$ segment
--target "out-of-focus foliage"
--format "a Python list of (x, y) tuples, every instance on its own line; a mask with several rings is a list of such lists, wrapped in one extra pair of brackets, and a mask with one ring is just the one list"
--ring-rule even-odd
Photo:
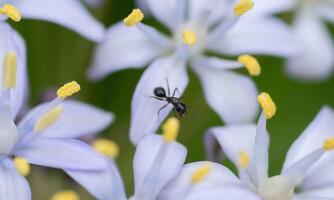
[[(116, 121), (101, 136), (112, 139), (118, 143), (121, 150), (117, 161), (129, 195), (133, 192), (132, 162), (134, 149), (129, 141), (128, 134), (130, 115), (130, 104), (133, 91), (143, 70), (127, 70), (115, 73), (103, 80), (95, 83), (86, 80), (86, 74), (92, 56), (93, 44), (77, 34), (56, 25), (45, 22), (22, 20), (21, 24), (13, 24), (26, 40), (28, 52), (28, 67), (31, 90), (30, 95), (30, 104), (35, 105), (40, 101), (43, 91), (71, 80), (76, 80), (81, 83), (83, 90), (75, 97), (99, 107), (115, 113)], [(269, 123), (269, 131), (272, 139), (270, 153), (270, 174), (274, 175), (279, 173), (286, 152), (293, 141), (300, 134), (324, 104), (328, 104), (334, 107), (334, 76), (325, 82), (311, 83), (299, 82), (288, 77), (283, 68), (284, 62), (279, 58), (259, 57), (263, 70), (262, 76), (254, 78), (260, 91), (270, 92), (278, 107), (278, 113)], [(207, 105), (203, 98), (202, 89), (196, 77), (192, 74), (190, 84), (183, 97), (190, 108), (190, 114), (182, 120), (182, 127), (179, 139), (188, 149), (188, 162), (201, 160), (205, 159), (203, 144), (203, 134), (208, 127), (223, 125), (221, 120)], [(48, 170), (35, 167), (28, 177), (32, 190), (34, 200), (49, 199), (54, 192), (63, 189), (73, 189), (79, 192), (84, 200), (92, 199), (83, 189), (72, 181), (60, 171)], [(135, 7), (133, 0), (106, 0), (104, 5), (92, 11), (98, 19), (108, 26), (122, 19)], [(329, 27), (334, 34), (334, 27)]]

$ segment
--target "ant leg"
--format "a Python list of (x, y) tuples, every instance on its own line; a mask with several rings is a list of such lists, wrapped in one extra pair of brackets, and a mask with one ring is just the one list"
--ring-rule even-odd
[(166, 104), (159, 109), (157, 113), (159, 117), (159, 115), (161, 110), (162, 110), (168, 105), (170, 104), (168, 103)]
[(165, 78), (167, 86), (167, 93), (169, 97), (170, 95), (170, 87), (169, 82), (167, 78)]
[(150, 96), (150, 97), (161, 101), (165, 101), (165, 99), (153, 96)]
[(175, 88), (173, 92), (172, 98), (173, 97), (175, 97), (175, 94), (178, 93), (179, 93), (179, 89), (177, 88)]

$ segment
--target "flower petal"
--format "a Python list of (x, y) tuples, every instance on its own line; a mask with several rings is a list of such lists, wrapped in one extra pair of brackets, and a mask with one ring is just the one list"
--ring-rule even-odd
[(11, 161), (7, 159), (3, 160), (0, 166), (0, 178), (1, 182), (0, 187), (0, 199), (7, 200), (31, 200), (31, 193), (30, 188), (28, 183), (22, 175), (20, 175)]
[(103, 25), (96, 20), (90, 14), (80, 2), (76, 0), (56, 0), (58, 1), (50, 0), (30, 0), (28, 1), (16, 0), (14, 4), (20, 11), (24, 18), (36, 19), (50, 21), (59, 24), (75, 31), (86, 37), (91, 40), (96, 41), (100, 41), (103, 37), (105, 31)]
[(110, 160), (107, 158), (105, 159), (108, 164), (107, 168), (104, 170), (95, 171), (73, 170), (65, 170), (67, 174), (73, 178), (77, 182), (80, 184), (96, 198), (100, 200), (110, 200), (114, 199), (121, 200), (127, 200), (125, 193), (122, 180), (114, 161)]
[(224, 35), (222, 35), (220, 40), (216, 41), (211, 41), (207, 48), (218, 51), (221, 53), (231, 55), (236, 55), (248, 53), (253, 54), (275, 55), (280, 56), (289, 56), (294, 55), (298, 53), (300, 49), (296, 35), (292, 31), (288, 26), (281, 21), (277, 19), (269, 17), (260, 17), (256, 17), (240, 18), (237, 24)]
[(190, 0), (188, 4), (189, 6), (189, 21), (196, 20), (201, 20), (198, 18), (202, 17), (204, 12), (210, 12), (209, 24), (214, 24), (223, 18), (223, 16), (227, 14), (227, 9), (231, 4), (230, 2), (223, 0), (212, 0), (208, 2), (207, 0)]
[(203, 66), (213, 68), (215, 69), (228, 70), (238, 69), (244, 66), (240, 63), (240, 62), (228, 60), (216, 57), (206, 56), (201, 56), (199, 57), (193, 61), (193, 65), (198, 66)]
[(294, 23), (294, 30), (296, 33), (303, 46), (302, 51), (297, 55), (292, 57), (288, 60), (287, 67), (287, 71), (292, 75), (299, 78), (306, 79), (322, 79), (330, 76), (334, 68), (334, 46), (330, 35), (320, 17), (313, 13), (312, 8), (306, 8), (299, 12)]
[(314, 5), (315, 11), (316, 11), (318, 15), (322, 16), (324, 19), (329, 21), (333, 23), (334, 23), (334, 8), (333, 3), (332, 5), (330, 1), (326, 2), (320, 2), (316, 5)]
[(296, 7), (297, 2), (292, 0), (282, 0), (278, 1), (274, 0), (253, 0), (255, 5), (253, 9), (249, 12), (252, 14), (274, 14), (286, 11), (288, 11), (294, 8), (295, 5)]
[[(240, 180), (236, 177), (233, 174), (230, 170), (226, 168), (222, 165), (216, 163), (203, 161), (201, 162), (196, 162), (185, 165), (182, 170), (179, 176), (170, 183), (161, 193), (158, 198), (159, 200), (176, 199), (198, 200), (205, 199), (216, 200), (224, 198), (229, 200), (240, 199), (247, 200), (254, 199), (259, 200), (259, 198), (252, 192), (243, 186)], [(193, 175), (197, 169), (205, 165), (209, 165), (211, 170), (202, 181), (195, 184), (191, 181)]]
[(290, 148), (286, 157), (286, 159), (283, 167), (283, 171), (310, 153), (314, 151), (320, 147), (322, 147), (324, 141), (333, 135), (334, 131), (334, 113), (332, 109), (326, 106), (321, 109), (321, 110), (316, 117), (293, 144)]
[(184, 60), (175, 55), (161, 58), (152, 63), (145, 71), (136, 87), (132, 100), (132, 111), (130, 133), (130, 139), (135, 145), (140, 140), (142, 136), (148, 133), (154, 132), (172, 109), (171, 105), (168, 106), (158, 114), (159, 109), (163, 107), (166, 103), (165, 101), (160, 101), (151, 97), (154, 95), (153, 92), (156, 87), (163, 87), (168, 92), (166, 79), (168, 81), (172, 96), (174, 88), (178, 88), (178, 93), (176, 93), (176, 97), (180, 97), (177, 95), (182, 95), (188, 83), (188, 78)]
[(257, 92), (258, 94), (255, 84), (251, 80), (251, 79), (245, 76), (237, 74), (233, 72), (216, 69), (207, 68), (202, 66), (200, 67), (196, 67), (195, 70), (200, 78), (208, 104), (218, 113), (223, 121), (227, 123), (235, 123), (248, 122), (254, 120), (257, 114), (258, 110), (258, 104), (256, 100)]
[[(77, 138), (87, 134), (95, 134), (108, 126), (113, 120), (113, 114), (104, 111), (84, 103), (77, 101), (69, 100), (64, 101), (60, 104), (63, 106), (63, 112), (55, 124), (46, 129), (41, 135), (48, 137), (71, 138)], [(30, 111), (34, 113), (34, 110)]]
[(253, 154), (254, 144), (256, 133), (256, 124), (243, 124), (241, 125), (231, 125), (223, 127), (216, 127), (209, 129), (206, 133), (206, 135), (212, 135), (217, 140), (227, 157), (237, 166), (239, 166), (239, 155), (241, 151), (246, 152), (251, 158)]
[[(103, 77), (111, 73), (122, 69), (131, 67), (134, 68), (139, 68), (144, 66), (148, 64), (154, 59), (163, 54), (166, 50), (165, 48), (152, 41), (151, 39), (136, 27), (126, 27), (123, 23), (119, 23), (109, 28), (104, 39), (100, 42), (96, 48), (92, 65), (90, 70), (89, 75), (91, 79), (98, 79)], [(161, 35), (162, 39), (164, 37)]]
[(176, 0), (163, 0), (159, 1), (153, 0), (146, 0), (146, 3), (151, 13), (161, 22), (166, 26), (172, 29), (175, 28), (176, 24), (177, 24), (176, 21), (178, 20), (176, 16), (181, 13), (176, 13), (181, 3), (182, 2), (180, 2)]
[(78, 170), (97, 170), (104, 169), (106, 166), (104, 159), (92, 148), (88, 145), (78, 140), (71, 139), (51, 138), (37, 138), (34, 140), (30, 140), (30, 143), (22, 144), (14, 149), (14, 154), (18, 156), (23, 157), (30, 163), (43, 166), (65, 169)]
[(167, 183), (177, 176), (181, 169), (184, 163), (186, 156), (187, 152), (186, 148), (182, 145), (176, 142), (166, 143), (161, 136), (151, 134), (144, 137), (138, 144), (134, 158), (134, 171), (135, 193), (134, 197), (141, 199), (155, 199), (158, 194)]
[[(303, 181), (301, 186), (300, 186), (303, 192), (308, 192), (313, 193), (313, 191), (322, 190), (322, 189), (326, 190), (326, 188), (331, 186), (334, 187), (334, 174), (332, 173), (334, 169), (334, 153), (332, 152), (327, 152), (317, 163), (315, 167), (312, 168)], [(331, 195), (331, 197), (334, 197), (334, 195)]]
[[(21, 36), (7, 24), (3, 22), (0, 22), (0, 59), (1, 67), (3, 62), (4, 56), (7, 52), (11, 51), (15, 51), (17, 54), (17, 71), (16, 86), (12, 93), (11, 97), (12, 105), (12, 115), (13, 119), (14, 119), (26, 100), (28, 85), (27, 79), (26, 62), (26, 50), (25, 43)], [(0, 86), (2, 89), (2, 71), (2, 67), (0, 70)], [(1, 92), (0, 95), (1, 98)]]

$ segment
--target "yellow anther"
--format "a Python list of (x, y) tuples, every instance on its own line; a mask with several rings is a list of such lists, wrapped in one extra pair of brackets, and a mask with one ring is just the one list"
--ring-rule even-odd
[(74, 191), (70, 190), (65, 190), (67, 191), (60, 191), (56, 193), (52, 196), (50, 200), (78, 200), (80, 199), (78, 195)]
[(119, 155), (119, 149), (118, 145), (114, 142), (110, 140), (104, 139), (96, 139), (92, 144), (92, 145), (96, 151), (106, 156), (110, 157), (114, 159)]
[(195, 44), (197, 40), (197, 37), (195, 33), (191, 31), (187, 30), (185, 30), (182, 35), (183, 37), (183, 42), (188, 45), (191, 46)]
[(244, 151), (240, 151), (239, 153), (238, 162), (240, 168), (243, 169), (247, 168), (249, 166), (250, 162), (250, 158), (248, 153)]
[(261, 106), (267, 119), (269, 119), (273, 117), (276, 113), (276, 106), (271, 97), (268, 93), (262, 92), (257, 98), (257, 99)]
[(126, 17), (123, 21), (124, 24), (129, 27), (134, 26), (138, 23), (142, 21), (144, 19), (144, 15), (140, 9), (133, 9), (133, 11), (127, 16), (129, 17)]
[(168, 119), (167, 120), (162, 126), (162, 128), (164, 139), (167, 143), (170, 142), (175, 141), (178, 135), (180, 127), (180, 123), (178, 119), (174, 117), (172, 117)]
[(14, 88), (15, 88), (16, 84), (16, 80), (17, 62), (17, 56), (16, 52), (7, 52), (5, 55), (3, 65), (3, 87), (7, 89)]
[(74, 94), (75, 93), (77, 93), (81, 89), (79, 84), (75, 81), (71, 81), (73, 82), (70, 82), (62, 86), (62, 87), (57, 90), (57, 94), (58, 98), (63, 99), (64, 99)]
[(323, 148), (327, 151), (329, 151), (334, 150), (334, 137), (330, 138), (326, 140), (325, 141), (323, 145)]
[(234, 6), (234, 13), (236, 16), (240, 16), (247, 12), (251, 9), (253, 8), (254, 4), (255, 3), (251, 0), (241, 0), (236, 4)]
[(244, 65), (245, 67), (248, 71), (251, 76), (257, 76), (261, 74), (261, 67), (257, 59), (252, 56), (248, 55), (242, 55), (238, 57), (238, 62)]
[(6, 15), (11, 19), (16, 22), (19, 22), (21, 19), (21, 14), (19, 10), (13, 6), (8, 4), (5, 4), (4, 6), (0, 8), (0, 14)]
[(202, 166), (195, 171), (192, 175), (191, 180), (192, 183), (195, 184), (200, 182), (204, 180), (203, 179), (211, 172), (211, 165), (207, 164), (203, 166)]
[(14, 159), (14, 163), (18, 171), (24, 176), (25, 176), (29, 175), (30, 171), (30, 165), (27, 161), (27, 160), (21, 157), (15, 157)]
[(40, 117), (37, 121), (34, 127), (34, 131), (37, 132), (41, 132), (43, 131), (54, 124), (58, 119), (62, 113), (63, 111), (63, 107), (59, 105), (55, 107)]

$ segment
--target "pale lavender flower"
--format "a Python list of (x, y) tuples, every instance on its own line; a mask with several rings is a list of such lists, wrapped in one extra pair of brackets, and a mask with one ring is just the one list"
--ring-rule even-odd
[(4, 68), (2, 74), (2, 83), (0, 105), (0, 175), (1, 179), (0, 190), (0, 199), (13, 200), (31, 200), (31, 194), (29, 185), (23, 176), (29, 174), (30, 166), (28, 163), (67, 170), (71, 169), (76, 170), (104, 170), (107, 166), (103, 158), (98, 154), (88, 145), (78, 140), (71, 138), (102, 129), (111, 122), (111, 115), (95, 109), (86, 105), (72, 101), (68, 102), (64, 101), (67, 97), (80, 90), (80, 86), (76, 82), (72, 82), (61, 87), (57, 92), (57, 98), (34, 109), (25, 116), (21, 121), (16, 124), (14, 120), (16, 116), (13, 111), (16, 105), (12, 103), (13, 91), (16, 85), (16, 71), (20, 71), (17, 67), (17, 55), (14, 51), (6, 54), (4, 61)]
[[(179, 143), (175, 141), (179, 127), (179, 122), (174, 118), (170, 118), (163, 127), (164, 131), (164, 135), (162, 136), (155, 134), (149, 134), (143, 137), (137, 145), (133, 163), (135, 191), (134, 194), (129, 200), (155, 200), (161, 191), (171, 180), (177, 176), (184, 163), (187, 152), (185, 147)], [(100, 200), (125, 200), (127, 199), (120, 173), (119, 172), (113, 159), (106, 157), (105, 159), (109, 166), (107, 170), (103, 171), (98, 171), (84, 172), (76, 170), (65, 170), (68, 174), (85, 188), (95, 197)], [(99, 151), (111, 157), (115, 156), (115, 152), (113, 144), (103, 139), (102, 142), (93, 143), (94, 147)]]
[(101, 78), (110, 73), (130, 67), (139, 68), (149, 65), (137, 85), (132, 101), (132, 111), (130, 133), (131, 141), (136, 144), (144, 134), (154, 132), (173, 107), (169, 106), (157, 115), (158, 110), (165, 104), (149, 97), (153, 94), (153, 88), (160, 86), (167, 88), (166, 81), (167, 78), (172, 92), (177, 87), (179, 92), (175, 95), (180, 96), (188, 84), (186, 65), (189, 65), (200, 78), (208, 104), (215, 110), (226, 123), (237, 123), (250, 121), (254, 119), (258, 111), (258, 107), (255, 99), (257, 92), (255, 85), (249, 77), (241, 75), (232, 71), (245, 65), (252, 75), (258, 75), (260, 70), (256, 60), (252, 57), (245, 62), (241, 59), (239, 61), (229, 60), (214, 56), (209, 56), (205, 53), (209, 51), (228, 56), (238, 56), (245, 53), (264, 54), (283, 56), (290, 56), (298, 51), (298, 46), (295, 42), (293, 35), (286, 25), (275, 19), (268, 17), (267, 18), (246, 16), (239, 17), (252, 8), (252, 0), (243, 0), (239, 2), (227, 0), (180, 0), (159, 0), (147, 0), (146, 4), (150, 13), (171, 31), (171, 36), (160, 33), (155, 29), (140, 22), (143, 16), (140, 10), (135, 10), (125, 21), (128, 27), (121, 23), (116, 24), (110, 28), (103, 41), (97, 46), (94, 59), (90, 73), (90, 77), (96, 79)]
[[(243, 199), (282, 200), (327, 200), (334, 198), (334, 178), (332, 174), (334, 163), (333, 157), (334, 141), (334, 111), (328, 107), (324, 107), (308, 127), (293, 144), (289, 150), (284, 163), (283, 168), (280, 174), (272, 177), (268, 177), (268, 159), (269, 137), (266, 128), (266, 123), (267, 119), (274, 115), (276, 110), (275, 106), (270, 97), (265, 94), (260, 94), (259, 99), (264, 109), (257, 126), (253, 124), (232, 125), (225, 127), (218, 127), (210, 129), (208, 133), (216, 138), (229, 159), (234, 163), (238, 170), (240, 180), (236, 180), (235, 176), (227, 169), (220, 165), (209, 162), (212, 173), (198, 185), (192, 189), (188, 191), (189, 198), (181, 198), (191, 200), (203, 198), (209, 198), (213, 200), (220, 199), (222, 194), (227, 193), (227, 199), (233, 199), (233, 196), (228, 196), (228, 194), (239, 195), (244, 195)], [(181, 172), (181, 176), (172, 183), (167, 188), (161, 195), (161, 199), (178, 199), (179, 195), (188, 188), (185, 186), (187, 175), (190, 171), (200, 164), (190, 164)]]
[(265, 15), (276, 14), (280, 12), (292, 12), (294, 17), (292, 23), (292, 29), (298, 37), (297, 38), (302, 47), (300, 53), (288, 59), (287, 66), (287, 72), (296, 78), (308, 80), (321, 80), (330, 77), (334, 68), (334, 47), (330, 32), (327, 28), (325, 22), (334, 23), (334, 0), (282, 0), (278, 1), (274, 0), (258, 0), (255, 2), (262, 5), (258, 10), (254, 10), (254, 14), (263, 14)]
[[(101, 23), (94, 19), (84, 6), (79, 0), (0, 0), (0, 8), (8, 4), (16, 7), (24, 19), (32, 19), (48, 21), (55, 23), (75, 31), (89, 39), (93, 41), (100, 41), (103, 37), (104, 32), (104, 28)], [(4, 20), (6, 20), (6, 15), (0, 15), (0, 19), (1, 23), (5, 23)]]

